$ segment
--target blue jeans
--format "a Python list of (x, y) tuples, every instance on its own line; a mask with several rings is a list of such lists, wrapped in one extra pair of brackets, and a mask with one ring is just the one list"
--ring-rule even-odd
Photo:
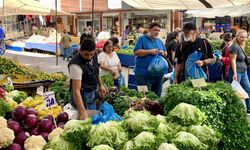
[(70, 50), (70, 48), (64, 48), (62, 47), (64, 53), (63, 60), (65, 60), (65, 59), (69, 60)]
[(140, 86), (141, 85), (145, 85), (147, 86), (149, 91), (152, 91), (160, 97), (162, 93), (163, 77), (161, 76), (147, 76), (135, 75), (136, 80), (136, 84)]
[[(249, 79), (247, 75), (247, 72), (241, 73), (237, 72), (237, 80), (245, 91), (247, 92), (250, 97), (250, 86)], [(230, 84), (233, 80), (233, 72), (230, 68), (228, 74), (229, 80), (229, 82)], [(250, 98), (249, 98), (245, 100), (247, 108), (247, 110), (250, 110)]]
[[(82, 100), (84, 104), (86, 110), (96, 110), (95, 94), (95, 90), (94, 90), (90, 92), (87, 92), (81, 91)], [(77, 109), (77, 107), (74, 100), (73, 92), (71, 90), (70, 95), (70, 102), (72, 106), (76, 109)]]

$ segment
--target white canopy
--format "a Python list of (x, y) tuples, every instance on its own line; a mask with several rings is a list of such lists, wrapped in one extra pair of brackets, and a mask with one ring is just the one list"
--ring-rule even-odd
[[(44, 5), (37, 1), (33, 0), (0, 0), (0, 2), (4, 2), (0, 5), (4, 5), (0, 8), (0, 16), (21, 15), (55, 15), (55, 10), (50, 8), (49, 6)], [(58, 12), (58, 15), (69, 15), (68, 13), (60, 11), (56, 11)]]
[(206, 9), (194, 10), (188, 10), (186, 13), (193, 17), (199, 17), (214, 18), (216, 16), (220, 17), (227, 16), (235, 17), (238, 16), (242, 16), (250, 14), (250, 5), (241, 5), (239, 6), (235, 6), (219, 8), (215, 8), (209, 9), (211, 8)]
[(168, 9), (180, 9), (184, 10), (195, 9), (199, 9), (208, 8), (200, 1), (205, 1), (209, 4), (214, 8), (223, 7), (235, 6), (239, 5), (246, 4), (250, 3), (250, 0), (123, 0), (124, 2), (133, 7), (139, 9), (157, 9), (161, 10)]

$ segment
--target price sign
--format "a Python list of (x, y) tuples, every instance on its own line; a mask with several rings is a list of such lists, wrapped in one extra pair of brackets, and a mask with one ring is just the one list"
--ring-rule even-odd
[(8, 83), (10, 86), (13, 86), (13, 83), (10, 77), (7, 77)]
[(191, 80), (193, 87), (203, 87), (207, 86), (207, 84), (204, 78), (199, 78), (201, 79), (195, 79)]
[(45, 108), (50, 108), (56, 106), (57, 103), (56, 102), (55, 95), (53, 91), (51, 92), (49, 92), (43, 93), (43, 99), (45, 104), (44, 105)]
[(137, 86), (138, 91), (141, 92), (148, 92), (148, 87), (146, 86)]

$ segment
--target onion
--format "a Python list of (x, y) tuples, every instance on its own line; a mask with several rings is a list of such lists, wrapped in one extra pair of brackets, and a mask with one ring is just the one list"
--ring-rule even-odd
[(34, 114), (29, 114), (25, 119), (25, 124), (28, 128), (32, 128), (36, 126), (37, 126), (38, 122), (38, 120), (37, 116), (33, 115)]
[(14, 119), (15, 117), (15, 120), (20, 121), (24, 120), (26, 117), (28, 113), (27, 109), (21, 106), (18, 106), (13, 110), (12, 115)]
[(32, 128), (31, 130), (30, 128), (29, 134), (32, 135), (38, 135), (38, 128)]
[(38, 116), (38, 115), (37, 111), (31, 108), (28, 109), (28, 114), (32, 114), (36, 116)]
[(39, 123), (38, 125), (39, 131), (44, 132), (49, 132), (47, 133), (51, 132), (52, 126), (53, 125), (51, 121), (48, 119), (42, 119)]
[(16, 135), (22, 131), (23, 130), (19, 123), (17, 121), (11, 120), (9, 120), (7, 121), (8, 127), (9, 128), (13, 130), (15, 135)]
[(15, 137), (14, 142), (19, 144), (22, 145), (24, 144), (24, 142), (28, 137), (24, 131), (22, 131)]
[(40, 132), (39, 135), (41, 135), (47, 142), (48, 140), (48, 135), (50, 135), (46, 132)]
[(69, 113), (63, 112), (62, 112), (59, 114), (57, 120), (58, 118), (58, 123), (64, 122), (65, 124), (67, 122), (69, 117), (68, 114)]
[(7, 150), (22, 150), (22, 146), (16, 143), (13, 143), (9, 146), (8, 146)]

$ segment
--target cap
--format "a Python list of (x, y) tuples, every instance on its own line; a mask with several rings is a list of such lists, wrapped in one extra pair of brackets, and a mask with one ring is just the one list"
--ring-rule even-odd
[(187, 23), (183, 26), (183, 27), (182, 31), (187, 32), (192, 30), (196, 30), (197, 29), (195, 24), (191, 22)]

